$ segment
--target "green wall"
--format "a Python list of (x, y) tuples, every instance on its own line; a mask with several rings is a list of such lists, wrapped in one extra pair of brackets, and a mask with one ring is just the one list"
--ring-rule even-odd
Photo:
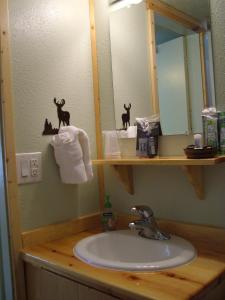
[(89, 22), (89, 11), (88, 0), (81, 0), (77, 1), (71, 0), (48, 0), (44, 1), (32, 0), (9, 0), (10, 29), (11, 33), (12, 67), (14, 103), (14, 121), (16, 137), (16, 149), (17, 153), (42, 151), (43, 175), (42, 183), (23, 185), (19, 186), (19, 198), (21, 210), (22, 228), (25, 230), (77, 217), (85, 214), (94, 212), (98, 210), (98, 198), (97, 175), (92, 182), (81, 185), (67, 185), (61, 183), (58, 168), (55, 163), (53, 150), (50, 145), (51, 136), (42, 136), (45, 117), (57, 127), (58, 121), (56, 107), (53, 103), (53, 98), (66, 99), (64, 110), (70, 111), (71, 117), (71, 125), (85, 129), (89, 135), (93, 159), (96, 155), (95, 144), (95, 132), (92, 79), (92, 67)]
[[(20, 186), (20, 203), (23, 229), (28, 229), (64, 220), (98, 210), (98, 202), (97, 179), (90, 183), (80, 186), (69, 186), (61, 184), (51, 147), (49, 146), (50, 138), (41, 136), (44, 118), (48, 116), (53, 123), (57, 122), (56, 112), (51, 102), (54, 96), (64, 98), (68, 101), (66, 108), (71, 111), (73, 124), (86, 130), (90, 136), (93, 157), (95, 157), (95, 139), (92, 86), (90, 38), (87, 0), (73, 1), (60, 1), (46, 0), (44, 4), (36, 0), (9, 0), (12, 56), (13, 84), (14, 99), (16, 142), (17, 152), (43, 151), (43, 181), (39, 184)], [(125, 192), (109, 168), (106, 168), (106, 191), (111, 194), (113, 204), (116, 211), (127, 213), (132, 205), (139, 203), (146, 203), (153, 208), (157, 216), (190, 222), (204, 223), (225, 226), (224, 212), (225, 208), (224, 196), (225, 192), (224, 180), (225, 176), (225, 165), (205, 168), (205, 178), (206, 198), (203, 202), (198, 200), (183, 171), (177, 167), (134, 167), (135, 196), (130, 196)], [(107, 48), (109, 44), (109, 34), (107, 20), (107, 15), (104, 15), (107, 0), (96, 1), (97, 13), (97, 25), (101, 30), (101, 38), (98, 44), (98, 55), (104, 55), (105, 59), (99, 62), (101, 79), (102, 119), (106, 129), (114, 128), (112, 84), (110, 58)], [(224, 17), (225, 5), (223, 0), (211, 0), (217, 104), (219, 108), (225, 109), (225, 87), (224, 83), (225, 73), (225, 21)], [(178, 137), (169, 141), (169, 149), (177, 149)], [(184, 0), (184, 7), (191, 9)], [(181, 0), (173, 0), (173, 2), (181, 3)]]

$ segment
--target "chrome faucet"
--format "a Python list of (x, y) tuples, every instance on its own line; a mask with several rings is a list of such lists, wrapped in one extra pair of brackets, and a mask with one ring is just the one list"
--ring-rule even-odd
[(129, 223), (129, 228), (132, 229), (139, 230), (139, 235), (145, 238), (159, 240), (166, 240), (170, 239), (170, 235), (165, 233), (161, 231), (160, 230), (154, 217), (154, 214), (151, 208), (147, 206), (139, 205), (141, 206), (136, 206), (131, 208), (131, 212), (140, 215), (141, 219), (140, 220), (136, 220), (133, 222)]

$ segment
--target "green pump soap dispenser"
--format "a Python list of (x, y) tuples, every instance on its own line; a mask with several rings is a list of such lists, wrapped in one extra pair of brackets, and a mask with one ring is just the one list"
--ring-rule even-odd
[(104, 209), (102, 215), (102, 221), (103, 231), (110, 231), (115, 230), (115, 228), (116, 222), (115, 217), (112, 210), (112, 205), (110, 201), (110, 196), (108, 195), (106, 195), (105, 200)]

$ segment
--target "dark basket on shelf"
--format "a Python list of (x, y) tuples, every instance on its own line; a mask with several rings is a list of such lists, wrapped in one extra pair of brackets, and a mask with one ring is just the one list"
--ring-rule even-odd
[(202, 148), (195, 148), (195, 146), (193, 145), (191, 145), (184, 149), (185, 155), (186, 153), (187, 158), (194, 159), (212, 158), (216, 156), (217, 152), (217, 149), (210, 146), (206, 146)]

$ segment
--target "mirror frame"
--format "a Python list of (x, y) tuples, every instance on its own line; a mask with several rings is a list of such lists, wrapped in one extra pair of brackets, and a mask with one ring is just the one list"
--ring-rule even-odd
[[(89, 0), (89, 7), (90, 29), (91, 48), (92, 56), (92, 67), (93, 89), (94, 105), (95, 121), (96, 143), (97, 159), (103, 159), (103, 141), (102, 137), (101, 114), (100, 92), (99, 75), (98, 60), (97, 53), (96, 30), (95, 13), (95, 9), (94, 0)], [(100, 210), (103, 210), (104, 206), (105, 189), (104, 172), (104, 166), (97, 166), (98, 185), (99, 197), (99, 206)]]
[[(165, 4), (158, 0), (145, 0), (148, 15), (149, 37), (148, 37), (150, 48), (149, 52), (150, 58), (150, 74), (152, 89), (152, 98), (151, 105), (153, 113), (159, 113), (158, 85), (157, 78), (156, 53), (155, 28), (154, 13), (157, 12), (162, 15), (172, 19), (199, 34), (201, 59), (202, 79), (202, 83), (204, 107), (208, 106), (206, 82), (206, 73), (204, 49), (204, 37), (206, 30), (202, 23), (190, 16), (170, 6)], [(94, 104), (96, 135), (97, 159), (99, 161), (104, 161), (103, 150), (103, 146), (101, 122), (101, 111), (100, 94), (99, 75), (97, 51), (96, 35), (95, 6), (94, 0), (89, 0), (90, 26), (90, 31), (92, 55), (92, 66), (93, 82)], [(105, 187), (104, 172), (103, 164), (97, 164), (99, 199), (99, 207), (101, 211), (104, 206)], [(130, 170), (126, 170), (122, 167), (128, 167), (125, 165), (121, 166), (117, 166), (121, 168), (122, 176), (125, 181), (132, 176)], [(119, 177), (121, 178), (121, 173)]]

